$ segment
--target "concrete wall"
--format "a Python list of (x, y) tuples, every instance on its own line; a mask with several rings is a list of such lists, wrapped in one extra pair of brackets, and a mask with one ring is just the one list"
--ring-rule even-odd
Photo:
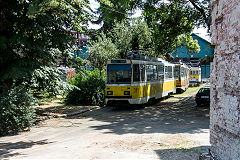
[(212, 151), (216, 154), (218, 159), (223, 160), (240, 160), (240, 0), (211, 0), (212, 14), (212, 24), (211, 28), (212, 38), (212, 44), (215, 45), (214, 59), (213, 63), (211, 67), (211, 82), (212, 84), (211, 93), (210, 126), (210, 142), (212, 146)]

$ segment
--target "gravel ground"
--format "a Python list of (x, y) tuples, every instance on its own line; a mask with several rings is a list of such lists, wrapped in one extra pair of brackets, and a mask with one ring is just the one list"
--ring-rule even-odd
[(209, 107), (196, 108), (193, 96), (196, 93), (190, 93), (189, 95), (172, 97), (157, 102), (144, 108), (129, 107), (129, 106), (116, 108), (106, 107), (79, 115), (65, 118), (56, 118), (43, 121), (29, 131), (21, 133), (17, 135), (2, 137), (0, 139), (0, 159), (149, 159), (172, 160), (196, 160), (200, 154), (204, 152), (210, 147), (209, 140)]

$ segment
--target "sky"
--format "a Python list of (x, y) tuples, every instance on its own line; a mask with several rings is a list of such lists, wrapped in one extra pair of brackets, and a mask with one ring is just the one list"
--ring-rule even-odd
[(196, 28), (193, 30), (193, 34), (194, 33), (207, 40), (207, 41), (211, 41), (211, 38), (207, 32), (207, 28), (201, 27), (200, 28)]
[[(199, 27), (201, 28), (196, 28), (193, 30), (193, 34), (194, 33), (207, 40), (210, 41), (211, 38), (210, 37), (207, 32), (207, 29), (203, 27)], [(94, 0), (90, 0), (90, 5), (93, 10), (97, 10), (98, 6), (99, 8), (99, 3)], [(102, 26), (98, 25), (95, 25), (89, 22), (89, 28), (94, 29), (98, 29)], [(139, 17), (141, 14), (141, 10), (137, 10), (135, 14), (131, 17)]]

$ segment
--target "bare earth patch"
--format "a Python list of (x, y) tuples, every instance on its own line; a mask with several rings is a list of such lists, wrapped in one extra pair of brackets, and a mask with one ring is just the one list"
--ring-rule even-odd
[[(90, 107), (91, 106), (80, 106), (82, 105), (76, 106), (70, 105), (66, 105), (59, 99), (48, 102), (46, 102), (41, 105), (37, 106), (34, 106), (36, 109), (38, 117), (47, 116), (62, 115), (71, 113), (86, 109)], [(93, 107), (92, 105), (91, 107)]]

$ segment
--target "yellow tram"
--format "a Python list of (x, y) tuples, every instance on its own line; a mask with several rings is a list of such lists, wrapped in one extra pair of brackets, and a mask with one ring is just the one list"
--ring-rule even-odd
[(191, 67), (190, 70), (190, 75), (189, 86), (198, 86), (201, 82), (201, 68), (199, 67)]
[(132, 104), (143, 104), (147, 103), (151, 99), (157, 99), (162, 97), (167, 96), (172, 93), (176, 93), (176, 80), (174, 72), (175, 64), (170, 63), (159, 58), (156, 58), (151, 60), (139, 60), (129, 59), (109, 60), (107, 63), (107, 76), (105, 94), (105, 102), (110, 105), (113, 104), (125, 103)]
[(189, 68), (186, 64), (182, 63), (178, 63), (180, 64), (176, 64), (175, 67), (175, 71), (176, 83), (176, 87), (178, 92), (182, 92), (186, 90), (189, 86)]

